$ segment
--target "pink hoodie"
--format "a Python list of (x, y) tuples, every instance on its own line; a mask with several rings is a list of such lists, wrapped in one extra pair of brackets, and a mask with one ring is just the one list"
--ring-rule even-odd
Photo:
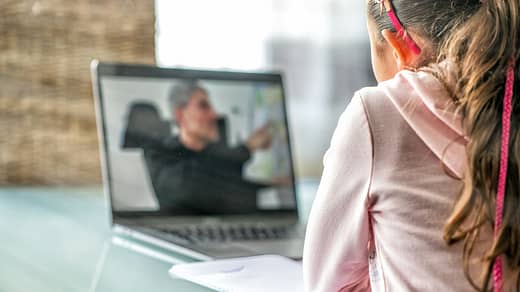
[[(463, 177), (465, 169), (465, 144), (460, 117), (456, 114), (454, 105), (440, 82), (427, 72), (402, 71), (389, 81), (380, 83), (377, 87), (365, 88), (357, 92), (341, 117), (324, 158), (324, 171), (308, 222), (303, 261), (305, 286), (307, 291), (411, 291), (473, 291), (463, 272), (462, 247), (461, 243), (448, 247), (443, 240), (443, 227), (450, 213), (463, 182), (452, 177)], [(489, 244), (492, 234), (490, 229), (485, 238), (480, 238), (474, 254), (480, 255)], [(470, 271), (475, 279), (479, 278), (480, 268)]]

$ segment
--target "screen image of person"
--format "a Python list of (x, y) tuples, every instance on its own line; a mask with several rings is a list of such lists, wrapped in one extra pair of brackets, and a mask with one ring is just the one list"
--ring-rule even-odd
[[(155, 194), (158, 200), (161, 211), (167, 211), (176, 214), (232, 214), (249, 213), (257, 211), (257, 192), (262, 189), (272, 187), (273, 184), (252, 181), (243, 178), (243, 165), (250, 159), (253, 152), (270, 147), (272, 137), (269, 130), (269, 123), (254, 130), (247, 140), (237, 146), (231, 147), (219, 139), (218, 122), (218, 117), (209, 99), (208, 91), (195, 81), (183, 81), (175, 84), (171, 89), (168, 97), (171, 110), (178, 128), (178, 134), (169, 136), (158, 143), (145, 147), (144, 154)], [(280, 183), (280, 179), (274, 179)]]

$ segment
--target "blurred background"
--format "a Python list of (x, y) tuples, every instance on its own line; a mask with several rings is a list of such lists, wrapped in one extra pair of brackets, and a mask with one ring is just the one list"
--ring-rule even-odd
[(322, 170), (322, 157), (328, 146), (338, 118), (357, 89), (374, 84), (370, 63), (370, 53), (365, 24), (364, 1), (310, 0), (96, 0), (0, 0), (0, 185), (100, 185), (101, 179), (98, 146), (89, 65), (93, 58), (105, 61), (217, 69), (252, 71), (278, 70), (284, 73), (294, 156), (298, 178), (319, 178)]

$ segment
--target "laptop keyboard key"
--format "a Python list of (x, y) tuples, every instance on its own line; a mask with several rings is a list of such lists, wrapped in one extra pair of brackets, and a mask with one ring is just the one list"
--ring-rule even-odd
[(246, 225), (243, 224), (239, 225), (217, 226), (189, 226), (182, 229), (164, 229), (161, 231), (166, 232), (191, 242), (212, 242), (254, 240), (273, 239), (279, 239), (287, 237), (289, 233), (290, 226), (276, 226), (254, 225)]

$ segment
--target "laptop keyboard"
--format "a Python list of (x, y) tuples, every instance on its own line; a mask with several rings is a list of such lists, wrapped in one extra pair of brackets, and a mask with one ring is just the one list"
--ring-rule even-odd
[(196, 225), (192, 226), (187, 226), (183, 228), (173, 229), (163, 228), (162, 231), (191, 242), (198, 242), (217, 241), (221, 242), (226, 241), (261, 240), (268, 239), (281, 239), (289, 237), (292, 232), (294, 225), (269, 226), (261, 225), (240, 225), (218, 226), (201, 226)]

